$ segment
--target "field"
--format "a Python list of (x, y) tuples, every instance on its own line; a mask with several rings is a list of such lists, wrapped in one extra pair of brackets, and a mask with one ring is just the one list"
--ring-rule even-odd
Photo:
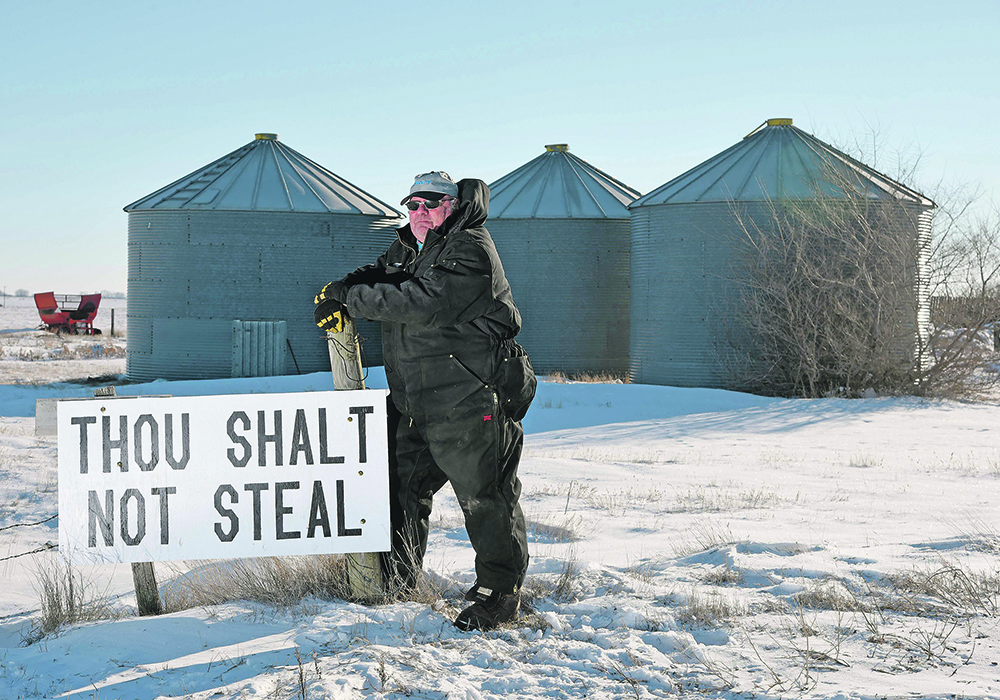
[[(56, 441), (34, 435), (33, 399), (40, 396), (86, 395), (94, 377), (109, 381), (124, 371), (123, 339), (54, 339), (35, 332), (30, 314), (15, 306), (0, 310), (0, 396), (0, 698), (93, 698), (606, 698), (695, 697), (723, 698), (1000, 698), (1000, 410), (997, 406), (903, 398), (779, 400), (721, 391), (613, 384), (543, 382), (525, 424), (527, 436), (520, 473), (532, 552), (521, 620), (494, 633), (460, 633), (450, 625), (473, 578), (473, 555), (456, 501), (447, 488), (436, 499), (425, 581), (417, 599), (371, 606), (348, 603), (307, 584), (337, 562), (255, 560), (251, 563), (189, 562), (158, 566), (161, 588), (172, 612), (155, 618), (136, 618), (129, 566), (67, 567), (47, 544), (57, 538)], [(129, 393), (204, 393), (332, 389), (328, 376), (125, 386)], [(373, 369), (368, 386), (384, 387), (384, 376)]]

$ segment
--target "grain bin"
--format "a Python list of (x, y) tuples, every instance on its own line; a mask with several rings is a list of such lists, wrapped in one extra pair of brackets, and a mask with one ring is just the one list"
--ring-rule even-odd
[(488, 226), (496, 245), (524, 323), (518, 339), (526, 349), (537, 372), (599, 373), (610, 372), (623, 374), (628, 371), (629, 311), (629, 205), (640, 193), (570, 153), (566, 144), (548, 145), (543, 154), (490, 184), (491, 196)]
[[(257, 134), (252, 142), (125, 207), (128, 217), (128, 331), (127, 374), (130, 380), (217, 378), (315, 372), (330, 369), (325, 337), (312, 322), (313, 298), (321, 286), (378, 257), (393, 239), (401, 213), (280, 142), (276, 134)], [(381, 334), (378, 325), (359, 320), (359, 333), (368, 338), (365, 348), (368, 364), (381, 364)]]
[(732, 304), (735, 275), (740, 275), (739, 254), (748, 237), (736, 218), (765, 230), (773, 223), (774, 203), (807, 203), (850, 198), (894, 203), (904, 239), (912, 241), (913, 260), (910, 299), (904, 308), (894, 308), (895, 322), (910, 330), (909, 354), (928, 319), (926, 256), (930, 233), (932, 201), (845, 154), (794, 126), (791, 119), (771, 119), (733, 146), (631, 203), (631, 375), (634, 382), (701, 387), (729, 387), (733, 354), (730, 330), (739, 323), (740, 310)]

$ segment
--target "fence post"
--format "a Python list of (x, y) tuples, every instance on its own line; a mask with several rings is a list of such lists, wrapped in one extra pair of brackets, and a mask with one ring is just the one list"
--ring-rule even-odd
[[(354, 319), (348, 319), (341, 333), (327, 333), (328, 346), (335, 390), (352, 390), (365, 389), (361, 359)], [(348, 581), (353, 598), (363, 601), (378, 601), (384, 594), (384, 588), (379, 553), (354, 553), (347, 555)]]
[[(160, 615), (163, 611), (159, 596), (154, 567), (152, 562), (131, 563), (137, 605), (140, 615)], [(115, 386), (105, 386), (94, 390), (95, 398), (117, 396)]]

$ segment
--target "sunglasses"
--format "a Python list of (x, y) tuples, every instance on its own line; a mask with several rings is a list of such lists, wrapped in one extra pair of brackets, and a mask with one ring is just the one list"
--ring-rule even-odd
[(418, 202), (412, 201), (408, 201), (405, 206), (411, 211), (417, 211), (420, 207), (422, 205), (429, 210), (437, 208), (446, 201), (452, 201), (450, 200), (440, 199), (442, 200), (430, 200)]

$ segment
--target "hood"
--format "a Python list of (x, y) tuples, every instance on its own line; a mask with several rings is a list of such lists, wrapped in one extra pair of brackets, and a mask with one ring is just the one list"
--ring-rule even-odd
[[(427, 240), (431, 241), (452, 231), (472, 228), (484, 225), (488, 216), (490, 189), (484, 181), (477, 179), (462, 179), (457, 183), (459, 190), (459, 208), (448, 217), (438, 229), (432, 229), (428, 234)], [(411, 248), (416, 249), (416, 240), (408, 224), (397, 230), (397, 234), (402, 242)]]
[(458, 211), (448, 218), (455, 218), (454, 222), (445, 221), (445, 230), (473, 228), (484, 224), (488, 216), (490, 193), (489, 187), (484, 181), (477, 179), (462, 179), (457, 183), (459, 190), (459, 199), (460, 205)]

